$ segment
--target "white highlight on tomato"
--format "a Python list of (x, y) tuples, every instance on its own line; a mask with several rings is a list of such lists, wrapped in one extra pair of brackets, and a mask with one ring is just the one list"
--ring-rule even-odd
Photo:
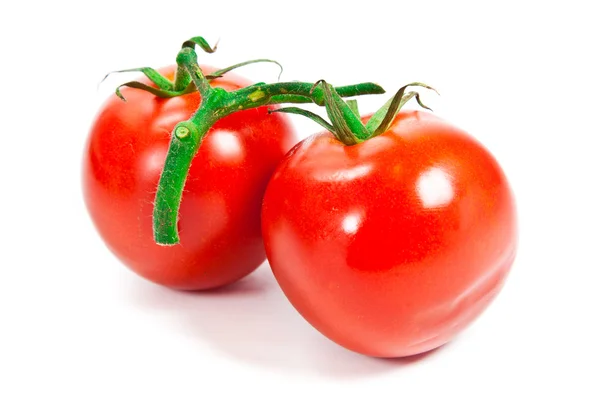
[(429, 208), (437, 208), (442, 207), (450, 203), (454, 196), (454, 188), (450, 177), (442, 168), (434, 167), (429, 169), (420, 176), (417, 181), (417, 193), (424, 207)]
[(233, 157), (239, 156), (239, 157), (243, 156), (243, 149), (238, 137), (234, 133), (224, 130), (220, 130), (215, 132), (211, 135), (211, 139), (215, 147), (221, 155), (228, 158)]
[(342, 222), (342, 229), (348, 234), (354, 234), (357, 232), (360, 225), (361, 220), (361, 216), (356, 213), (355, 213), (345, 216)]

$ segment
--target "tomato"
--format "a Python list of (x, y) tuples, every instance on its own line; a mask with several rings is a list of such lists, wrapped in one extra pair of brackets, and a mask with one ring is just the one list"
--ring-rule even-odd
[[(268, 113), (266, 107), (235, 113), (217, 122), (205, 137), (192, 163), (184, 190), (179, 217), (180, 245), (163, 247), (154, 243), (152, 229), (153, 201), (166, 156), (172, 130), (178, 122), (188, 119), (199, 106), (200, 97), (198, 93), (164, 100), (142, 90), (125, 88), (122, 92), (127, 102), (112, 96), (103, 106), (92, 125), (85, 151), (83, 165), (83, 187), (85, 201), (95, 226), (109, 248), (121, 261), (138, 274), (156, 283), (178, 289), (193, 290), (213, 288), (233, 282), (250, 273), (265, 260), (260, 221), (261, 201), (270, 176), (279, 162), (296, 141), (292, 126), (284, 115)], [(228, 91), (249, 85), (245, 80), (228, 75), (212, 82)], [(161, 71), (172, 77), (173, 68)], [(204, 67), (204, 72), (212, 72), (212, 68)]]
[(381, 135), (352, 146), (345, 146), (327, 132), (310, 137), (294, 147), (278, 167), (269, 184), (263, 202), (262, 224), (267, 256), (277, 281), (292, 304), (308, 322), (333, 341), (356, 352), (379, 357), (400, 357), (426, 352), (449, 341), (481, 313), (501, 289), (516, 253), (517, 229), (515, 202), (506, 177), (495, 159), (482, 145), (462, 131), (429, 113), (417, 111), (399, 113), (389, 129)]

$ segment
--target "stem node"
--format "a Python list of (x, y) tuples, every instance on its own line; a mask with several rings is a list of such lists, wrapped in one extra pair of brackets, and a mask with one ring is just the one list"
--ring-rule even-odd
[(175, 135), (180, 139), (184, 139), (189, 136), (190, 132), (190, 131), (187, 127), (183, 126), (181, 126), (175, 129)]

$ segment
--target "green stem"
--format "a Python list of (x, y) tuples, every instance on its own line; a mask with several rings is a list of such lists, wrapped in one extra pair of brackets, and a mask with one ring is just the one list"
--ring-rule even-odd
[(198, 119), (201, 123), (193, 123), (189, 121), (180, 122), (174, 129), (164, 167), (161, 174), (155, 199), (153, 220), (154, 238), (158, 245), (171, 245), (179, 243), (179, 238), (177, 226), (178, 216), (183, 190), (190, 166), (204, 136), (215, 122), (205, 111), (199, 110), (198, 114), (203, 114)]
[(203, 73), (197, 62), (197, 55), (193, 48), (185, 47), (179, 52), (177, 59), (178, 68), (180, 67), (184, 67), (203, 98), (205, 98), (213, 90), (208, 80)]
[(178, 63), (177, 69), (175, 74), (174, 87), (174, 92), (180, 92), (185, 90), (192, 81), (192, 80), (187, 70), (184, 65), (179, 65)]
[[(191, 118), (176, 125), (172, 135), (165, 163), (159, 182), (154, 205), (153, 219), (154, 237), (158, 245), (174, 245), (180, 243), (177, 226), (179, 209), (185, 183), (191, 163), (203, 139), (213, 124), (223, 117), (238, 111), (268, 105), (284, 103), (307, 103), (312, 102), (322, 105), (326, 102), (323, 89), (311, 83), (297, 82), (288, 82), (269, 84), (261, 83), (227, 93), (223, 88), (213, 88), (198, 65), (196, 53), (192, 48), (184, 46), (177, 57), (178, 71), (175, 86), (184, 84), (185, 71), (200, 93), (202, 100), (199, 108)], [(344, 97), (380, 93), (384, 92), (382, 88), (372, 83), (359, 84), (335, 88), (336, 93)]]

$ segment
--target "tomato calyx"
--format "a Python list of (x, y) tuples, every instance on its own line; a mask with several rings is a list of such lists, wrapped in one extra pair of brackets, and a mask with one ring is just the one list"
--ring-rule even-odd
[(419, 92), (413, 91), (405, 92), (410, 87), (422, 87), (433, 91), (439, 94), (436, 89), (423, 83), (413, 82), (401, 87), (391, 99), (386, 102), (364, 125), (361, 120), (356, 99), (344, 101), (339, 92), (325, 81), (320, 79), (315, 85), (313, 90), (321, 86), (324, 94), (324, 103), (330, 123), (318, 115), (303, 109), (295, 107), (288, 107), (277, 109), (272, 112), (284, 112), (302, 115), (314, 121), (332, 133), (341, 142), (349, 146), (357, 144), (381, 134), (388, 130), (398, 112), (413, 97), (421, 107), (432, 111), (421, 100)]
[[(128, 82), (116, 88), (116, 95), (125, 100), (119, 89), (124, 86), (147, 91), (159, 97), (175, 97), (196, 91), (200, 93), (201, 100), (199, 108), (188, 120), (178, 123), (174, 128), (164, 166), (159, 181), (154, 203), (153, 220), (154, 239), (157, 244), (167, 246), (179, 244), (179, 236), (177, 226), (179, 211), (183, 190), (192, 161), (209, 129), (220, 119), (235, 112), (263, 106), (285, 103), (313, 103), (326, 106), (328, 100), (327, 88), (317, 87), (312, 83), (298, 82), (259, 83), (230, 92), (220, 88), (212, 88), (210, 81), (219, 78), (231, 70), (253, 63), (264, 62), (274, 63), (281, 68), (280, 64), (275, 61), (267, 59), (259, 59), (243, 62), (215, 72), (209, 75), (204, 74), (197, 62), (196, 45), (209, 54), (216, 50), (216, 45), (211, 47), (202, 37), (195, 37), (184, 42), (176, 58), (177, 66), (174, 82), (168, 79), (155, 70), (147, 67), (116, 72), (140, 71), (156, 86), (152, 86), (136, 81)], [(333, 89), (339, 97), (349, 97), (370, 94), (380, 94), (385, 92), (379, 85), (372, 83), (361, 83)]]
[[(193, 82), (191, 77), (184, 66), (186, 56), (191, 53), (195, 53), (195, 47), (198, 46), (207, 53), (212, 53), (216, 51), (217, 44), (211, 47), (205, 39), (201, 37), (194, 37), (184, 42), (178, 55), (177, 64), (177, 68), (174, 81), (169, 80), (154, 69), (149, 67), (134, 68), (115, 71), (109, 73), (102, 79), (101, 83), (113, 74), (131, 72), (142, 72), (156, 87), (152, 86), (136, 81), (130, 81), (120, 85), (116, 88), (115, 93), (121, 100), (126, 101), (125, 97), (121, 94), (121, 88), (128, 87), (147, 91), (160, 98), (170, 98), (189, 94), (196, 91), (197, 89)], [(223, 77), (227, 73), (235, 69), (256, 63), (272, 63), (277, 65), (280, 69), (278, 81), (283, 71), (283, 67), (279, 62), (269, 59), (255, 59), (235, 64), (226, 68), (218, 70), (210, 74), (204, 76), (209, 81)]]
[(340, 96), (336, 94), (335, 89), (325, 81), (321, 80), (314, 85), (322, 85), (325, 95), (325, 105), (327, 114), (330, 119), (339, 139), (344, 143), (352, 144), (356, 144), (368, 139), (369, 133), (357, 114), (353, 109), (358, 110), (358, 103), (354, 104), (351, 108)]

